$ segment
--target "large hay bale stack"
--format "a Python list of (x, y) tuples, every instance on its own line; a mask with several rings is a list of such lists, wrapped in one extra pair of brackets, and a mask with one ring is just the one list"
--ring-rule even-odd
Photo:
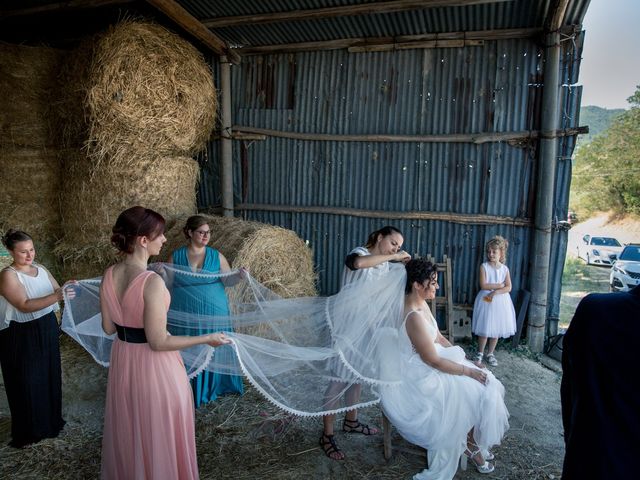
[(49, 239), (55, 241), (59, 234), (60, 219), (59, 206), (60, 170), (56, 150), (45, 150), (30, 148), (21, 148), (17, 149), (0, 149), (0, 228), (4, 230), (11, 228), (17, 228), (25, 230), (35, 238), (40, 240)]
[[(312, 253), (308, 246), (293, 231), (257, 222), (244, 221), (239, 218), (204, 215), (207, 219), (211, 232), (210, 246), (220, 251), (227, 259), (233, 268), (245, 267), (261, 283), (279, 295), (286, 298), (317, 295), (315, 286), (316, 276), (314, 271)], [(165, 261), (171, 252), (185, 244), (185, 240), (182, 230), (186, 222), (187, 216), (176, 219), (175, 225), (166, 233), (167, 241), (157, 261)]]
[(67, 161), (65, 170), (66, 186), (62, 196), (61, 205), (65, 235), (55, 251), (64, 261), (64, 278), (86, 278), (100, 275), (106, 266), (116, 260), (115, 252), (110, 243), (111, 230), (120, 212), (134, 205), (142, 205), (157, 211), (170, 221), (176, 217), (192, 213), (196, 210), (195, 189), (199, 173), (197, 162), (187, 157), (161, 157), (140, 161), (126, 168), (117, 168), (105, 164), (96, 167), (80, 152), (75, 152)]
[(58, 145), (51, 105), (57, 97), (57, 77), (61, 63), (65, 56), (63, 52), (50, 48), (13, 45), (0, 42), (0, 148), (45, 147)]
[(59, 105), (59, 117), (67, 120), (63, 136), (65, 143), (77, 146), (75, 154), (65, 159), (65, 186), (62, 196), (62, 222), (65, 234), (56, 250), (64, 260), (64, 278), (84, 278), (101, 274), (105, 266), (115, 260), (115, 253), (109, 243), (111, 229), (119, 212), (134, 205), (142, 205), (160, 212), (170, 223), (174, 217), (193, 214), (196, 207), (196, 190), (199, 170), (196, 162), (189, 157), (204, 147), (214, 126), (217, 108), (217, 98), (211, 71), (198, 51), (186, 41), (158, 25), (126, 21), (113, 27), (106, 33), (90, 38), (70, 58), (62, 73), (66, 87)]
[(65, 54), (55, 49), (40, 47), (30, 47), (0, 43), (0, 234), (11, 228), (21, 229), (33, 236), (38, 260), (51, 270), (54, 275), (59, 275), (59, 262), (53, 253), (53, 247), (61, 235), (58, 193), (61, 181), (61, 171), (57, 155), (59, 144), (55, 126), (56, 122), (51, 106), (57, 97), (57, 75)]

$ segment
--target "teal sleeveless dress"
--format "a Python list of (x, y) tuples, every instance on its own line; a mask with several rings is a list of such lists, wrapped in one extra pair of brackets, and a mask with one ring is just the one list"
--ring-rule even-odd
[[(171, 292), (171, 309), (183, 312), (206, 315), (216, 315), (229, 316), (229, 310), (224, 286), (221, 281), (205, 284), (182, 285), (191, 277), (178, 277), (176, 286), (190, 288), (178, 288)], [(231, 393), (243, 394), (243, 384), (241, 376), (227, 375), (205, 371), (190, 380), (194, 396), (195, 406), (198, 407), (202, 404), (213, 401), (220, 395)], [(205, 256), (202, 270), (213, 273), (220, 273), (220, 259), (218, 250), (206, 246)], [(188, 267), (187, 246), (174, 250), (173, 255), (173, 264)], [(235, 355), (230, 346), (216, 347), (216, 355)], [(172, 327), (171, 334), (186, 334), (177, 329)], [(233, 331), (230, 324), (222, 329), (222, 331)], [(211, 333), (207, 330), (203, 329), (199, 334)]]

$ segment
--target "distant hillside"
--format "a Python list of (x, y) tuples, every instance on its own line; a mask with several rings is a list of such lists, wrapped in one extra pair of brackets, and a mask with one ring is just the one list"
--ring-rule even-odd
[(589, 134), (579, 136), (577, 146), (583, 145), (591, 142), (592, 139), (600, 133), (606, 130), (610, 125), (615, 117), (626, 111), (623, 109), (608, 109), (595, 106), (586, 106), (580, 108), (580, 125), (588, 125), (590, 130)]

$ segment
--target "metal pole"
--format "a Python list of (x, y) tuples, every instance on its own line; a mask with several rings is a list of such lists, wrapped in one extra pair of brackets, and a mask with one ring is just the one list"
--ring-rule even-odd
[(220, 57), (222, 103), (221, 107), (221, 123), (222, 127), (221, 138), (221, 182), (222, 200), (223, 216), (234, 216), (233, 182), (232, 159), (232, 148), (231, 129), (232, 125), (231, 110), (231, 84), (230, 63), (225, 55)]
[(537, 178), (537, 192), (535, 208), (535, 229), (533, 247), (533, 263), (530, 275), (531, 297), (528, 324), (528, 345), (533, 352), (542, 352), (544, 344), (546, 319), (548, 308), (548, 287), (553, 207), (554, 199), (555, 176), (557, 161), (557, 140), (554, 133), (558, 126), (559, 69), (560, 65), (560, 37), (558, 31), (546, 34), (544, 85), (542, 104), (541, 135)]

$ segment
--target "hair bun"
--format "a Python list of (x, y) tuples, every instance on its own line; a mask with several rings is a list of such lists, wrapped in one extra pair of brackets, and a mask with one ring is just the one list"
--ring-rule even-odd
[(127, 252), (128, 248), (127, 241), (127, 237), (123, 234), (119, 232), (113, 232), (112, 236), (111, 237), (111, 242), (119, 251), (123, 252)]

